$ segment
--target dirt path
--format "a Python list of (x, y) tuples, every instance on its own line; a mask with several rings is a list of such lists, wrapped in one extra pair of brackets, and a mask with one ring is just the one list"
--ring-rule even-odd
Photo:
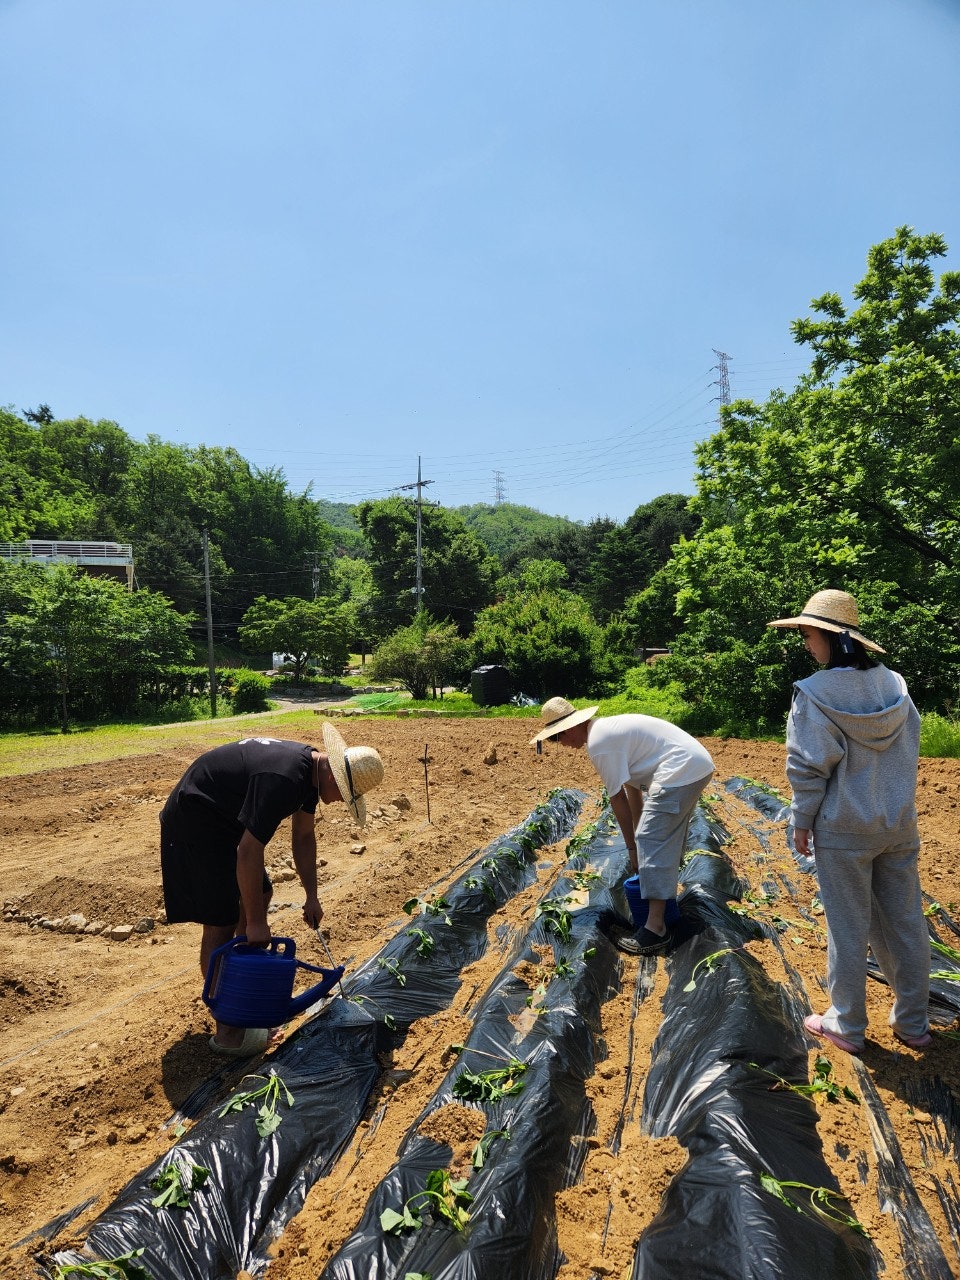
[[(5, 1031), (0, 1070), (0, 1275), (36, 1275), (29, 1257), (43, 1241), (19, 1243), (89, 1200), (91, 1205), (55, 1238), (57, 1248), (75, 1242), (130, 1178), (162, 1155), (175, 1139), (164, 1122), (221, 1065), (206, 1048), (210, 1020), (199, 998), (198, 928), (155, 924), (161, 913), (156, 816), (174, 781), (197, 752), (237, 731), (181, 726), (151, 755), (0, 780), (0, 873), (4, 889), (0, 1003)], [(396, 931), (402, 904), (522, 820), (554, 786), (576, 786), (591, 794), (583, 815), (592, 817), (599, 787), (585, 754), (548, 747), (540, 758), (527, 746), (530, 724), (498, 720), (355, 720), (341, 724), (348, 741), (375, 744), (387, 764), (387, 782), (373, 800), (371, 822), (360, 834), (340, 806), (329, 806), (318, 823), (325, 930), (331, 950), (351, 970), (376, 953)], [(558, 1230), (566, 1257), (561, 1280), (630, 1276), (635, 1244), (687, 1156), (674, 1139), (644, 1137), (634, 1122), (612, 1143), (623, 1106), (623, 1083), (631, 1038), (637, 1099), (642, 1095), (670, 964), (657, 965), (654, 995), (637, 1007), (633, 997), (639, 962), (625, 958), (620, 990), (602, 1006), (603, 1036), (608, 1056), (587, 1085), (597, 1127), (579, 1181), (558, 1197)], [(501, 959), (493, 949), (463, 974), (461, 992), (443, 1016), (412, 1028), (375, 1089), (376, 1137), (364, 1139), (313, 1190), (276, 1245), (267, 1280), (314, 1280), (356, 1223), (368, 1195), (395, 1159), (397, 1146), (445, 1070), (443, 1048), (462, 1037), (470, 993), (485, 989)], [(936, 1132), (955, 1135), (960, 1094), (960, 1044), (941, 1036), (926, 1054), (903, 1050), (888, 1033), (886, 988), (871, 983), (871, 1039), (862, 1066), (878, 1091), (925, 1211), (956, 1275), (960, 1257), (938, 1188), (949, 1183)], [(729, 777), (746, 776), (783, 790), (783, 750), (774, 744), (709, 740), (717, 767), (715, 803), (732, 836), (726, 852), (751, 885), (774, 873), (797, 877), (781, 833), (721, 786)], [(886, 1280), (906, 1280), (904, 1242), (892, 1215), (881, 1212), (878, 1177), (882, 1170), (866, 1106), (821, 1106), (821, 1136), (829, 1165), (883, 1254)], [(960, 761), (921, 762), (922, 881), (956, 919), (960, 912)], [(289, 868), (289, 830), (284, 827), (269, 850), (276, 881), (274, 931), (293, 935), (304, 958), (326, 963), (299, 917), (300, 890)], [(537, 882), (499, 912), (495, 927), (516, 927), (565, 864), (565, 841), (538, 858)], [(824, 967), (824, 941), (820, 932), (788, 957), (815, 1003)], [(257, 717), (255, 731), (308, 741), (319, 739), (319, 719), (304, 711), (295, 718)], [(914, 1100), (938, 1080), (944, 1087), (944, 1116), (921, 1110)], [(855, 1063), (833, 1052), (836, 1078), (863, 1094)], [(782, 960), (770, 948), (758, 950), (771, 977), (789, 982)], [(799, 887), (803, 907), (810, 906), (811, 886)], [(429, 823), (423, 758), (428, 751)]]

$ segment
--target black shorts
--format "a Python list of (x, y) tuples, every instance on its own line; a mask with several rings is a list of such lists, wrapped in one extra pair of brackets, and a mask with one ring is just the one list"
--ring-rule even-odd
[[(180, 823), (161, 821), (161, 869), (167, 923), (194, 922), (207, 925), (234, 926), (239, 921), (241, 901), (236, 873), (237, 842), (208, 836), (199, 837), (185, 831)], [(265, 870), (263, 880), (264, 896), (272, 894), (272, 883)]]

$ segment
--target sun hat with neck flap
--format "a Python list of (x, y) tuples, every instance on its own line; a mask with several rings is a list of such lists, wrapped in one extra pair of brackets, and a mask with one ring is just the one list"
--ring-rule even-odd
[(768, 623), (767, 627), (780, 628), (795, 628), (805, 625), (841, 634), (847, 634), (871, 650), (881, 653), (886, 651), (860, 632), (858, 607), (854, 597), (845, 591), (827, 588), (816, 593), (810, 598), (796, 617), (776, 620)]
[(546, 723), (546, 727), (530, 741), (530, 745), (536, 745), (594, 717), (599, 708), (599, 705), (577, 710), (563, 697), (554, 697), (542, 704), (541, 717)]
[(380, 785), (384, 776), (384, 767), (378, 752), (374, 748), (367, 746), (348, 747), (344, 740), (332, 723), (325, 721), (322, 726), (324, 745), (332, 772), (343, 801), (361, 826), (366, 822), (366, 805), (363, 794)]

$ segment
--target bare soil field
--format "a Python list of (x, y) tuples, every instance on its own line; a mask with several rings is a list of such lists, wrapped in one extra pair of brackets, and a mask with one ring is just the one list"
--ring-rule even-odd
[[(208, 746), (253, 732), (319, 743), (320, 717), (306, 711), (230, 724), (170, 727), (144, 733), (144, 753), (91, 765), (72, 766), (66, 737), (61, 767), (0, 779), (0, 879), (5, 912), (0, 928), (0, 1276), (40, 1276), (51, 1251), (82, 1246), (88, 1228), (135, 1174), (157, 1161), (178, 1140), (169, 1119), (208, 1080), (221, 1103), (246, 1071), (265, 1071), (271, 1054), (238, 1067), (210, 1053), (210, 1015), (200, 999), (199, 927), (162, 924), (157, 815), (185, 765)], [(554, 787), (575, 787), (587, 793), (579, 823), (596, 818), (600, 784), (585, 754), (547, 745), (539, 758), (528, 744), (534, 722), (496, 719), (355, 719), (339, 722), (347, 742), (375, 745), (387, 765), (384, 786), (368, 797), (371, 819), (361, 833), (341, 805), (322, 806), (318, 822), (324, 931), (331, 953), (351, 970), (372, 958), (404, 923), (403, 902), (448, 879), (464, 860), (524, 820)], [(818, 1052), (828, 1053), (835, 1080), (860, 1096), (872, 1083), (891, 1126), (880, 1135), (869, 1107), (852, 1101), (816, 1102), (824, 1158), (881, 1259), (884, 1280), (960, 1274), (960, 1213), (955, 1146), (960, 1105), (960, 1045), (941, 1016), (932, 1048), (916, 1053), (896, 1042), (888, 1027), (889, 991), (871, 981), (869, 1041), (861, 1060), (809, 1044), (811, 1071)], [(555, 1197), (562, 1280), (632, 1276), (636, 1245), (689, 1154), (673, 1137), (647, 1137), (638, 1119), (672, 962), (620, 957), (618, 988), (599, 1010), (605, 1056), (585, 1086), (596, 1123), (575, 1181)], [(273, 1280), (315, 1280), (354, 1229), (370, 1194), (395, 1161), (398, 1146), (449, 1067), (449, 1045), (465, 1039), (471, 999), (489, 985), (504, 959), (494, 947), (463, 970), (460, 992), (441, 1015), (413, 1023), (404, 1041), (383, 1061), (355, 1139), (327, 1175), (317, 1180), (254, 1274)], [(740, 776), (784, 792), (783, 751), (777, 744), (709, 739), (717, 771), (709, 792), (711, 811), (731, 835), (724, 851), (744, 880), (755, 887), (779, 873), (798, 880), (781, 823), (763, 823), (725, 783)], [(922, 760), (920, 796), (922, 886), (955, 920), (960, 913), (960, 761)], [(329, 963), (299, 914), (303, 894), (290, 869), (288, 823), (267, 850), (275, 883), (273, 931), (294, 937), (303, 959)], [(908, 1172), (918, 1200), (915, 1219), (928, 1224), (943, 1254), (917, 1269), (912, 1227), (891, 1207), (883, 1179), (888, 1161)], [(490, 932), (526, 921), (567, 860), (566, 839), (538, 851), (535, 882), (495, 913)], [(788, 956), (815, 1010), (824, 1008), (825, 934), (812, 927)], [(750, 947), (775, 981), (792, 981), (775, 949), (759, 942)], [(815, 915), (813, 878), (799, 877), (799, 906)], [(648, 998), (635, 999), (640, 971), (648, 972)], [(450, 1149), (477, 1137), (466, 1122)], [(915, 1100), (935, 1095), (941, 1102), (924, 1110)]]

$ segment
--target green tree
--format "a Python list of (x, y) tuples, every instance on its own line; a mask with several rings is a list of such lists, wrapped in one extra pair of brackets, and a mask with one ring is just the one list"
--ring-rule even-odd
[(493, 663), (507, 666), (517, 690), (541, 700), (559, 692), (571, 698), (595, 689), (604, 672), (603, 633), (583, 598), (567, 590), (533, 586), (521, 577), (517, 589), (500, 602), (482, 611), (478, 616), (473, 638), (475, 664)]
[(0, 641), (0, 682), (8, 715), (23, 720), (57, 718), (64, 731), (75, 718), (130, 713), (164, 668), (184, 661), (189, 654), (188, 619), (176, 614), (167, 601), (150, 592), (129, 593), (124, 585), (111, 579), (88, 576), (72, 566), (0, 565), (0, 593), (5, 623)]
[(375, 624), (380, 635), (389, 634), (413, 620), (420, 604), (431, 616), (452, 619), (462, 635), (470, 632), (476, 612), (491, 600), (500, 565), (479, 540), (467, 530), (461, 518), (441, 507), (423, 506), (421, 514), (421, 555), (423, 599), (418, 602), (416, 596), (417, 503), (409, 499), (395, 497), (358, 504), (356, 515), (369, 546), (374, 588), (372, 603)]
[(434, 698), (446, 683), (461, 681), (468, 664), (469, 646), (452, 623), (438, 623), (425, 611), (420, 611), (410, 625), (398, 629), (377, 646), (371, 660), (370, 673), (374, 680), (398, 680), (416, 700), (424, 700), (432, 688)]
[(239, 628), (240, 638), (253, 649), (289, 654), (294, 664), (294, 681), (301, 681), (310, 658), (314, 657), (322, 672), (336, 676), (343, 672), (349, 655), (349, 615), (341, 604), (330, 597), (307, 601), (296, 596), (274, 601), (261, 596), (246, 610)]
[[(956, 694), (956, 668), (960, 647), (960, 273), (945, 272), (937, 283), (931, 263), (947, 251), (942, 237), (902, 229), (869, 251), (867, 274), (853, 291), (858, 305), (848, 310), (835, 293), (813, 301), (814, 317), (793, 323), (794, 338), (814, 351), (810, 372), (791, 393), (775, 392), (764, 405), (742, 400), (724, 410), (722, 430), (698, 447), (697, 493), (690, 506), (704, 524), (693, 539), (679, 545), (669, 569), (685, 652), (657, 666), (665, 676), (682, 665), (686, 692), (732, 709), (734, 700), (718, 687), (718, 672), (730, 684), (721, 653), (741, 653), (740, 696), (744, 710), (775, 719), (784, 711), (790, 694), (787, 681), (778, 700), (769, 690), (765, 667), (783, 661), (785, 638), (772, 642), (763, 625), (767, 618), (800, 607), (813, 590), (826, 586), (844, 587), (862, 599), (864, 624), (880, 643), (899, 635), (917, 638), (920, 618), (926, 644), (893, 654), (918, 699), (931, 707)], [(931, 671), (927, 664), (931, 651), (942, 655)]]

